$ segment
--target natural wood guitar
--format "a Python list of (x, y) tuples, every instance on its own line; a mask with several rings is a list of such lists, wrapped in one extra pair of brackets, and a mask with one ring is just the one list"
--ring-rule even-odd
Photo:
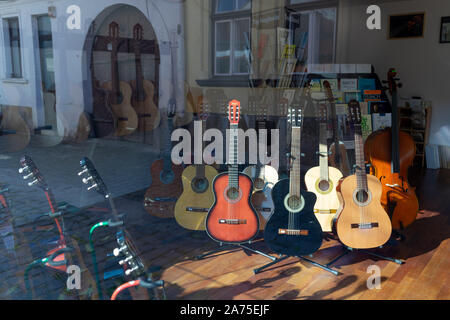
[(138, 118), (136, 113), (131, 104), (132, 89), (128, 83), (124, 81), (120, 81), (119, 74), (118, 52), (118, 48), (120, 44), (119, 35), (119, 26), (116, 22), (112, 22), (109, 27), (109, 36), (112, 47), (111, 52), (111, 80), (102, 84), (102, 88), (109, 92), (109, 96), (108, 100), (111, 108), (117, 119), (117, 128), (115, 132), (115, 136), (122, 136), (130, 134), (136, 130), (138, 126)]
[(340, 190), (342, 199), (342, 210), (338, 212), (335, 224), (335, 229), (338, 237), (341, 242), (348, 247), (358, 249), (365, 249), (378, 247), (383, 245), (389, 240), (392, 230), (390, 219), (380, 202), (382, 190), (382, 186), (380, 182), (375, 176), (366, 174), (366, 168), (364, 158), (364, 150), (361, 126), (361, 119), (359, 103), (354, 99), (348, 103), (350, 117), (355, 129), (355, 144), (356, 166), (356, 173), (343, 179), (340, 186)]
[(308, 191), (315, 193), (317, 199), (314, 208), (314, 212), (321, 225), (323, 232), (331, 232), (333, 220), (339, 206), (339, 200), (337, 196), (336, 187), (338, 185), (339, 179), (344, 175), (337, 169), (328, 165), (328, 156), (329, 154), (327, 140), (327, 107), (323, 104), (319, 104), (319, 121), (320, 125), (319, 140), (319, 166), (309, 169), (305, 175), (305, 183)]
[(134, 37), (134, 49), (135, 59), (136, 79), (131, 81), (130, 82), (133, 93), (131, 102), (137, 114), (139, 120), (138, 127), (140, 131), (151, 131), (158, 127), (161, 119), (159, 110), (154, 102), (155, 88), (152, 82), (144, 78), (142, 66), (142, 58), (140, 46), (143, 40), (143, 30), (141, 24), (136, 24), (133, 29)]
[(171, 158), (171, 134), (173, 130), (173, 119), (175, 115), (175, 105), (169, 105), (167, 115), (168, 130), (167, 137), (167, 142), (165, 147), (161, 154), (161, 158), (154, 161), (152, 164), (150, 169), (152, 181), (150, 186), (146, 191), (144, 198), (144, 206), (146, 211), (152, 215), (161, 218), (174, 218), (174, 210), (176, 202), (181, 195), (183, 190), (182, 182), (181, 178), (183, 170), (183, 166), (173, 164)]
[(207, 215), (206, 222), (206, 230), (208, 235), (214, 240), (221, 243), (241, 243), (250, 241), (257, 235), (259, 228), (259, 219), (257, 214), (250, 202), (250, 198), (253, 188), (251, 179), (246, 175), (238, 171), (238, 126), (240, 115), (240, 102), (236, 100), (229, 101), (228, 119), (230, 123), (230, 129), (229, 170), (215, 177), (213, 184), (214, 196), (215, 200)]
[[(205, 230), (205, 221), (206, 215), (214, 202), (214, 195), (212, 186), (212, 182), (218, 173), (216, 169), (210, 165), (198, 164), (186, 167), (182, 173), (183, 193), (177, 201), (175, 207), (175, 218), (178, 224), (187, 229), (194, 230)], [(202, 132), (205, 132), (209, 108), (207, 104), (201, 104), (199, 118), (201, 120)], [(202, 146), (201, 150), (204, 150), (204, 143), (202, 138)]]

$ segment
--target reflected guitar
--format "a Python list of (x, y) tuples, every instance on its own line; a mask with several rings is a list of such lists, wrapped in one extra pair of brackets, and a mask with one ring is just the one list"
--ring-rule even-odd
[(132, 89), (127, 82), (119, 80), (118, 48), (119, 46), (119, 26), (116, 22), (112, 22), (109, 27), (109, 39), (112, 46), (111, 53), (111, 80), (102, 84), (102, 89), (109, 91), (109, 96), (108, 101), (113, 112), (117, 119), (117, 127), (115, 133), (116, 136), (122, 136), (130, 134), (135, 131), (138, 126), (138, 118), (136, 113), (131, 104)]
[(231, 100), (228, 106), (228, 119), (230, 123), (230, 128), (229, 132), (230, 138), (228, 171), (218, 175), (213, 181), (214, 203), (207, 214), (206, 221), (206, 230), (208, 235), (214, 240), (221, 243), (241, 243), (250, 241), (257, 235), (259, 228), (259, 219), (257, 214), (250, 201), (253, 187), (252, 180), (246, 175), (238, 171), (238, 126), (240, 114), (240, 102), (236, 100)]
[(318, 250), (322, 243), (322, 230), (319, 222), (314, 214), (314, 207), (316, 200), (316, 194), (300, 189), (301, 155), (301, 131), (303, 116), (301, 108), (289, 108), (288, 113), (288, 123), (292, 126), (291, 143), (291, 151), (290, 156), (291, 160), (290, 175), (288, 179), (283, 179), (277, 182), (272, 190), (272, 197), (274, 201), (275, 208), (274, 212), (268, 221), (265, 228), (264, 235), (264, 239), (266, 243), (274, 252), (290, 256), (297, 256), (311, 254)]
[[(214, 195), (212, 187), (212, 181), (218, 173), (213, 166), (201, 164), (197, 164), (186, 167), (182, 173), (183, 193), (177, 201), (175, 207), (175, 218), (178, 224), (187, 229), (194, 230), (205, 230), (205, 219), (208, 212), (214, 201)], [(202, 127), (202, 132), (205, 132), (209, 108), (207, 103), (201, 103), (199, 117)], [(202, 150), (204, 150), (204, 143), (202, 138)]]
[(144, 198), (144, 206), (146, 211), (153, 216), (161, 218), (174, 218), (174, 211), (176, 202), (181, 195), (183, 190), (183, 187), (181, 178), (183, 170), (183, 166), (173, 164), (171, 158), (171, 141), (170, 137), (173, 130), (173, 121), (175, 114), (175, 105), (169, 104), (167, 115), (168, 125), (167, 142), (162, 154), (161, 158), (153, 162), (150, 169), (152, 182), (150, 186), (146, 191)]
[(136, 24), (133, 29), (134, 39), (135, 66), (136, 70), (136, 79), (131, 81), (130, 82), (133, 92), (131, 103), (135, 110), (139, 119), (138, 128), (142, 131), (151, 131), (160, 125), (160, 113), (158, 108), (155, 104), (153, 98), (154, 98), (155, 90), (153, 83), (145, 79), (143, 75), (142, 62), (140, 46), (143, 41), (143, 30), (141, 24)]
[(408, 168), (412, 165), (416, 152), (416, 148), (415, 143), (411, 135), (406, 132), (399, 130), (397, 99), (397, 82), (395, 69), (391, 68), (388, 72), (388, 77), (389, 91), (391, 95), (392, 105), (392, 126), (380, 131), (376, 131), (367, 138), (365, 145), (365, 152), (366, 158), (372, 163), (371, 172), (378, 178), (382, 184), (382, 190), (381, 203), (391, 218), (392, 225), (394, 229), (400, 230), (406, 227), (415, 221), (419, 209), (419, 205), (415, 190), (408, 182)]
[(347, 177), (343, 179), (339, 186), (341, 195), (342, 203), (341, 210), (337, 215), (335, 222), (335, 230), (339, 239), (345, 246), (356, 249), (367, 249), (381, 246), (389, 240), (392, 230), (390, 219), (380, 202), (382, 190), (382, 186), (380, 182), (375, 176), (366, 174), (366, 168), (364, 158), (364, 150), (361, 126), (361, 117), (359, 104), (356, 100), (352, 100), (348, 104), (350, 118), (355, 130), (355, 151), (356, 163), (355, 174)]

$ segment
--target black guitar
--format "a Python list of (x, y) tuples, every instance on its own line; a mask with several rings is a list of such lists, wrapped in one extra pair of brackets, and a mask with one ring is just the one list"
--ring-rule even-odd
[(289, 108), (288, 113), (288, 123), (292, 126), (290, 164), (290, 177), (279, 181), (275, 185), (272, 190), (272, 196), (275, 208), (274, 212), (267, 222), (264, 233), (264, 239), (267, 244), (274, 252), (290, 256), (298, 256), (311, 254), (318, 250), (322, 243), (322, 230), (319, 222), (314, 214), (314, 207), (316, 200), (316, 194), (300, 189), (300, 160), (301, 156), (300, 147), (302, 121), (303, 117), (301, 108), (295, 109)]

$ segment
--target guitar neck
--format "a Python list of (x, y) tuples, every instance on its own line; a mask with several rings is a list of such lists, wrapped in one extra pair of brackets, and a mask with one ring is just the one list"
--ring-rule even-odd
[[(198, 164), (200, 165), (196, 165), (196, 177), (200, 177), (201, 178), (205, 177), (205, 165), (203, 164)], [(206, 124), (206, 120), (201, 120), (202, 122), (202, 133), (205, 132)], [(204, 142), (202, 138), (201, 149), (201, 153), (204, 149)], [(203, 157), (202, 158), (203, 160)]]
[(136, 40), (135, 43), (135, 60), (136, 80), (136, 91), (137, 89), (136, 96), (138, 101), (141, 101), (145, 100), (144, 95), (144, 89), (143, 84), (144, 76), (143, 78), (142, 60), (139, 45), (140, 42)]
[(112, 47), (111, 56), (111, 73), (112, 93), (112, 97), (111, 101), (115, 104), (119, 104), (119, 96), (120, 90), (118, 66), (118, 60), (117, 45), (114, 39), (113, 49)]
[(355, 136), (355, 148), (356, 168), (355, 172), (357, 179), (357, 184), (358, 190), (363, 190), (368, 191), (367, 176), (365, 167), (364, 148), (362, 135), (361, 124), (354, 124)]
[(319, 142), (319, 158), (320, 174), (321, 180), (323, 180), (328, 181), (329, 177), (328, 160), (328, 155), (327, 134), (326, 136), (327, 130), (327, 124), (325, 123), (320, 123)]
[(232, 187), (239, 188), (239, 183), (238, 160), (238, 124), (230, 124), (230, 135), (229, 158), (229, 185)]
[(113, 196), (109, 193), (104, 197), (107, 198), (111, 208), (112, 216), (112, 221), (117, 222), (122, 220), (120, 219), (113, 197)]
[(58, 206), (56, 202), (56, 200), (53, 193), (50, 188), (49, 189), (48, 187), (44, 189), (44, 192), (46, 196), (50, 207), (53, 214), (57, 212), (58, 208)]
[(300, 189), (301, 163), (301, 146), (300, 148), (301, 140), (301, 127), (292, 127), (291, 144), (291, 157), (290, 180), (290, 195), (296, 196), (300, 197), (301, 195)]

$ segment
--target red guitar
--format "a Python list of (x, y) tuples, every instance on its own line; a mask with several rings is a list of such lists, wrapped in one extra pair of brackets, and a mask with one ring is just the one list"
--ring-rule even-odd
[(238, 128), (240, 108), (240, 102), (236, 100), (229, 101), (228, 117), (230, 122), (229, 168), (227, 172), (217, 175), (213, 182), (213, 188), (215, 200), (206, 217), (206, 230), (208, 235), (214, 240), (223, 243), (242, 243), (252, 240), (258, 232), (259, 228), (259, 219), (257, 214), (250, 201), (253, 186), (251, 178), (238, 170)]

